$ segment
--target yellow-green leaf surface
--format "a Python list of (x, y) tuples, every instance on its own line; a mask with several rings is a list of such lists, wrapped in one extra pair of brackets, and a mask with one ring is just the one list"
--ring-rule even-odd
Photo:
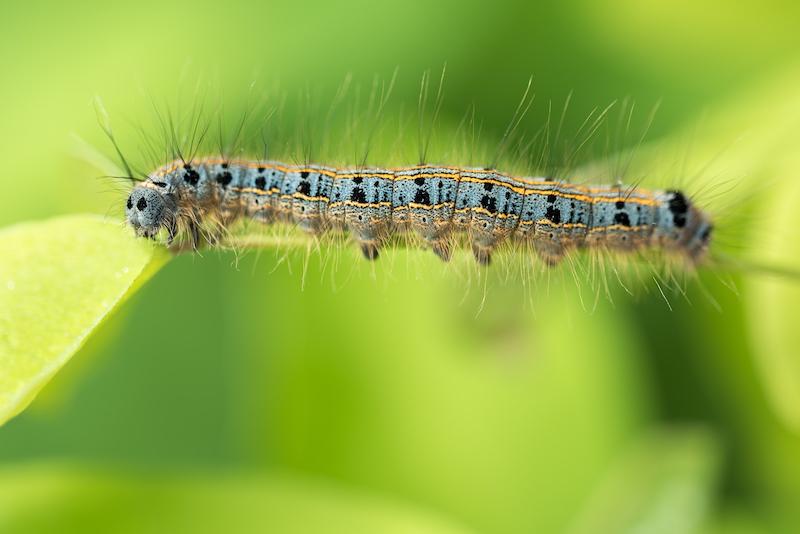
[(760, 199), (760, 211), (749, 225), (752, 229), (748, 255), (753, 264), (777, 269), (775, 274), (749, 273), (744, 289), (755, 362), (765, 386), (766, 395), (779, 419), (794, 432), (800, 432), (800, 333), (797, 327), (800, 305), (800, 215), (797, 208), (800, 201), (800, 153), (797, 149), (797, 136), (800, 131), (800, 96), (795, 89), (800, 81), (800, 66), (778, 78), (772, 88), (751, 97), (751, 101), (761, 103), (757, 109), (763, 111), (757, 136), (764, 148), (751, 173), (754, 179), (765, 185), (757, 189)]
[(592, 496), (570, 531), (574, 534), (607, 533), (658, 533), (671, 534), (696, 532), (710, 510), (719, 466), (719, 451), (715, 442), (706, 431), (678, 430), (656, 432), (641, 439), (629, 450), (624, 452)]
[(137, 239), (118, 222), (91, 215), (79, 215), (57, 218), (42, 222), (19, 224), (0, 231), (0, 425), (17, 414), (29, 404), (38, 392), (81, 346), (89, 335), (138, 282), (142, 281), (166, 261), (168, 254), (145, 240)]
[[(721, 104), (704, 123), (702, 139), (695, 144), (687, 158), (687, 168), (698, 168), (697, 178), (705, 192), (698, 200), (711, 204), (711, 214), (722, 218), (715, 230), (717, 243), (712, 246), (712, 255), (720, 250), (735, 260), (723, 259), (722, 265), (743, 276), (743, 303), (749, 318), (747, 325), (751, 331), (753, 357), (771, 407), (782, 423), (796, 432), (800, 430), (800, 332), (796, 326), (800, 309), (800, 219), (797, 207), (800, 202), (800, 153), (797, 146), (797, 136), (800, 131), (800, 94), (796, 89), (800, 83), (800, 65), (796, 65)], [(675, 161), (676, 150), (691, 134), (682, 131), (673, 141), (667, 140), (657, 143), (652, 149)], [(640, 172), (669, 170), (668, 159), (654, 162), (643, 158), (646, 167)]]
[(0, 475), (0, 531), (19, 533), (60, 532), (179, 533), (262, 532), (287, 533), (346, 533), (361, 532), (394, 534), (409, 533), (446, 534), (466, 531), (434, 513), (332, 484), (289, 476), (247, 477), (192, 475), (188, 477), (139, 477), (52, 465), (36, 465), (6, 469)]
[[(800, 283), (796, 280), (777, 277), (759, 277), (748, 281), (749, 311), (754, 338), (753, 346), (758, 367), (768, 386), (766, 392), (777, 413), (786, 424), (796, 432), (800, 431), (800, 331), (798, 327), (798, 313), (800, 309)], [(797, 233), (800, 223), (798, 204), (800, 197), (800, 183), (796, 181), (783, 187), (783, 195), (775, 195), (764, 226), (763, 239), (767, 249), (767, 259), (771, 264), (786, 266), (800, 270), (800, 240)], [(787, 172), (797, 172), (800, 157), (796, 157), (795, 165), (785, 167)]]

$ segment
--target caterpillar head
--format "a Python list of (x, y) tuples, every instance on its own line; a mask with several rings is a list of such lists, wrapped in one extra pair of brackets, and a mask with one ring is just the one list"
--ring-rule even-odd
[(713, 224), (709, 216), (704, 212), (694, 207), (692, 209), (692, 216), (696, 222), (690, 233), (687, 244), (687, 250), (690, 257), (695, 264), (699, 263), (706, 258), (713, 232)]
[(174, 233), (171, 229), (175, 227), (176, 213), (177, 206), (174, 195), (169, 191), (166, 183), (148, 180), (134, 187), (126, 202), (126, 217), (128, 222), (135, 230), (138, 236), (154, 238), (162, 228), (167, 228), (170, 232), (170, 240)]
[(709, 215), (694, 204), (680, 191), (671, 190), (666, 192), (663, 198), (662, 213), (662, 220), (666, 223), (665, 231), (670, 240), (669, 245), (682, 251), (695, 264), (701, 263), (707, 255), (713, 231), (713, 224)]

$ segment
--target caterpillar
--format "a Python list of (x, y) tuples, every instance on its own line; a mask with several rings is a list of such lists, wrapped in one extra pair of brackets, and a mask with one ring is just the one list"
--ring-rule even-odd
[(441, 260), (449, 261), (454, 244), (462, 236), (480, 265), (489, 265), (493, 251), (504, 242), (529, 244), (536, 255), (548, 266), (555, 266), (569, 253), (582, 249), (599, 249), (628, 252), (657, 249), (683, 260), (692, 267), (705, 260), (714, 228), (711, 218), (679, 190), (653, 190), (621, 185), (581, 185), (545, 178), (517, 176), (491, 169), (426, 164), (394, 168), (340, 168), (311, 164), (296, 165), (273, 161), (205, 157), (173, 161), (153, 171), (133, 188), (126, 201), (126, 220), (139, 236), (154, 238), (165, 229), (169, 246), (174, 246), (179, 235), (185, 235), (189, 247), (196, 250), (202, 243), (200, 226), (212, 220), (221, 230), (245, 217), (265, 224), (289, 222), (316, 236), (329, 231), (345, 231), (351, 234), (367, 260), (377, 260), (382, 245), (396, 236), (417, 235)]

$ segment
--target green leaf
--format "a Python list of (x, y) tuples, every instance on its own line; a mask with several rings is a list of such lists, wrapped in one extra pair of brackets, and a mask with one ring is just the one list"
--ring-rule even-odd
[[(800, 165), (800, 153), (797, 149), (797, 133), (800, 129), (800, 100), (795, 89), (800, 83), (800, 67), (795, 65), (723, 103), (711, 114), (700, 130), (702, 134), (685, 158), (689, 176), (696, 176), (697, 184), (687, 183), (687, 187), (702, 190), (698, 199), (717, 218), (711, 253), (721, 264), (711, 269), (724, 268), (742, 276), (742, 302), (746, 312), (754, 362), (771, 407), (783, 425), (796, 433), (800, 432), (800, 331), (797, 327), (800, 306), (800, 212), (797, 208), (800, 197), (800, 183), (797, 176)], [(653, 153), (663, 152), (663, 163), (643, 157), (640, 173), (672, 170), (667, 161), (681, 161), (679, 147), (694, 136), (688, 130), (654, 145)]]
[(710, 508), (719, 466), (719, 452), (715, 442), (708, 433), (699, 430), (660, 431), (648, 435), (624, 454), (601, 483), (569, 532), (576, 534), (607, 533), (660, 533), (669, 534), (694, 532), (702, 525)]
[(0, 357), (0, 425), (27, 407), (41, 389), (81, 346), (93, 331), (132, 290), (166, 262), (169, 254), (145, 240), (137, 239), (118, 222), (110, 222), (92, 214), (57, 218), (42, 222), (19, 224), (0, 231)]
[(742, 235), (740, 245), (746, 245), (748, 263), (742, 265), (746, 275), (743, 292), (745, 306), (748, 317), (755, 363), (771, 406), (781, 422), (795, 433), (800, 432), (800, 331), (797, 327), (797, 318), (800, 314), (800, 248), (800, 213), (797, 208), (800, 197), (800, 184), (797, 179), (797, 171), (800, 166), (800, 153), (797, 149), (797, 133), (800, 129), (800, 101), (794, 88), (800, 83), (800, 68), (795, 66), (747, 94), (729, 108), (727, 130), (744, 132), (745, 141), (732, 158), (726, 158), (730, 167), (746, 178), (747, 200), (757, 202), (758, 211), (754, 216), (736, 210)]
[[(792, 532), (790, 525), (773, 524), (770, 520), (755, 514), (750, 510), (740, 505), (727, 506), (717, 513), (697, 534), (768, 534), (772, 532)], [(790, 527), (782, 529), (778, 527)]]
[(374, 532), (394, 534), (407, 533), (453, 533), (466, 531), (435, 514), (333, 484), (291, 476), (243, 477), (208, 475), (139, 477), (52, 465), (37, 465), (7, 469), (0, 474), (0, 532), (54, 532), (66, 533), (101, 532), (143, 533), (156, 532), (184, 533), (255, 532), (303, 533)]
[[(795, 432), (800, 432), (800, 330), (797, 326), (797, 319), (800, 315), (800, 285), (796, 277), (755, 277), (749, 280), (746, 286), (748, 312), (754, 341), (753, 346), (757, 367), (766, 386), (766, 393), (776, 413), (784, 424)], [(780, 160), (770, 163), (768, 170), (770, 179), (792, 177), (774, 188), (758, 227), (760, 231), (761, 253), (754, 261), (761, 261), (769, 265), (786, 266), (800, 272), (800, 238), (797, 230), (800, 226), (800, 212), (797, 207), (800, 196), (800, 186), (796, 174), (800, 164), (800, 154), (795, 150), (785, 154)]]

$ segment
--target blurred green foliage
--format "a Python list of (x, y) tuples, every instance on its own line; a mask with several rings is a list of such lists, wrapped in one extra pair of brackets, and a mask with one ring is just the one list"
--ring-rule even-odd
[[(785, 281), (737, 277), (738, 293), (703, 275), (722, 311), (718, 312), (697, 284), (669, 310), (656, 291), (633, 300), (620, 291), (587, 314), (570, 284), (537, 287), (532, 307), (523, 297), (523, 281), (494, 271), (487, 289), (422, 251), (392, 251), (374, 265), (363, 264), (350, 249), (336, 253), (335, 261), (299, 250), (268, 250), (241, 258), (215, 253), (175, 258), (119, 309), (25, 412), (0, 429), (0, 532), (254, 531), (541, 532), (792, 532), (800, 528), (800, 443), (797, 420), (796, 288)], [(559, 102), (575, 91), (568, 127), (577, 127), (591, 108), (628, 95), (644, 107), (664, 101), (649, 137), (662, 145), (681, 138), (710, 109), (710, 135), (694, 141), (696, 156), (718, 184), (731, 179), (763, 194), (748, 204), (748, 231), (734, 236), (762, 258), (797, 265), (796, 163), (800, 121), (798, 5), (791, 2), (586, 2), (269, 2), (5, 3), (0, 23), (2, 195), (0, 225), (79, 212), (118, 214), (122, 194), (75, 154), (73, 133), (104, 148), (91, 101), (99, 93), (117, 123), (140, 122), (152, 95), (175, 95), (191, 71), (218, 84), (232, 104), (254, 79), (293, 94), (332, 95), (347, 71), (363, 82), (401, 70), (394, 100), (414, 112), (420, 72), (449, 65), (441, 123), (453, 128), (474, 102), (486, 140), (499, 139), (529, 75), (534, 74), (538, 102)], [(536, 105), (528, 121), (543, 122), (548, 106)], [(681, 165), (645, 168), (639, 172), (669, 173)]]

